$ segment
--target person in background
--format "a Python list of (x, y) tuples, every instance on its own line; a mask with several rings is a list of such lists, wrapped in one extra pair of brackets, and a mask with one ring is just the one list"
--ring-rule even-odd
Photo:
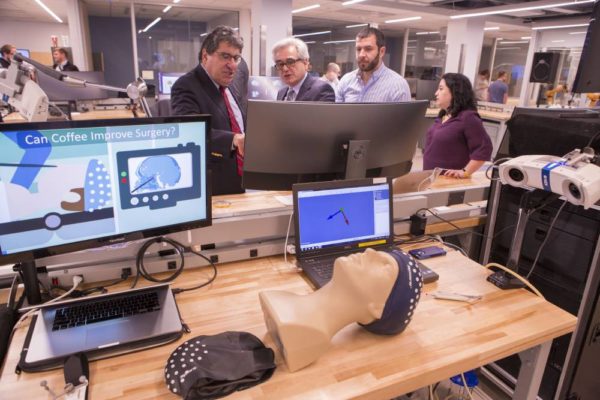
[(8, 68), (10, 65), (12, 61), (13, 57), (16, 52), (16, 48), (14, 45), (8, 44), (4, 44), (0, 49), (0, 67), (4, 68)]
[(507, 86), (508, 75), (506, 71), (499, 71), (498, 74), (497, 79), (489, 85), (488, 92), (488, 101), (502, 104), (506, 104), (508, 99), (508, 84)]
[(62, 48), (57, 48), (53, 50), (53, 57), (54, 63), (52, 68), (58, 71), (79, 71), (78, 67), (76, 66), (68, 60), (68, 53), (66, 49)]
[(435, 94), (436, 102), (440, 110), (438, 117), (427, 133), (423, 159), (423, 169), (428, 170), (436, 168), (446, 169), (445, 176), (457, 178), (467, 178), (481, 167), (485, 161), (490, 161), (492, 150), (492, 143), (477, 112), (476, 102), (471, 84), (468, 78), (462, 74), (452, 73), (445, 73), (442, 78)]
[(292, 101), (314, 101), (335, 102), (335, 93), (332, 87), (318, 78), (308, 73), (309, 59), (308, 49), (305, 43), (298, 38), (290, 37), (281, 40), (274, 45), (272, 52), (274, 63), (277, 70), (282, 81), (285, 85), (277, 94), (277, 100)]
[(486, 69), (479, 72), (476, 78), (474, 87), (476, 100), (481, 101), (488, 101), (488, 91), (490, 75), (490, 71)]
[(378, 29), (371, 27), (365, 27), (357, 34), (355, 43), (356, 57), (358, 68), (344, 75), (340, 81), (336, 97), (336, 102), (399, 102), (411, 100), (411, 93), (407, 81), (400, 75), (384, 65), (383, 60), (386, 51), (384, 34)]
[(200, 50), (198, 66), (178, 79), (173, 85), (171, 91), (171, 101), (172, 115), (211, 114), (211, 152), (209, 156), (209, 167), (212, 172), (212, 195), (240, 193), (244, 192), (242, 185), (242, 172), (245, 136), (245, 116), (240, 105), (240, 94), (231, 86), (242, 58), (243, 41), (230, 26), (218, 26), (205, 37)]
[(326, 73), (320, 78), (324, 81), (330, 84), (333, 88), (337, 94), (337, 90), (339, 83), (339, 78), (341, 70), (338, 64), (332, 62), (327, 65)]

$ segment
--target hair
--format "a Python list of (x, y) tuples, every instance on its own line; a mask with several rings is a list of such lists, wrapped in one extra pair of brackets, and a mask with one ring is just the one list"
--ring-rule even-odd
[(224, 42), (231, 46), (240, 50), (240, 52), (243, 48), (243, 39), (237, 35), (237, 32), (232, 28), (228, 26), (220, 25), (208, 34), (202, 43), (202, 45), (198, 56), (200, 63), (202, 60), (202, 51), (205, 50), (207, 54), (212, 54), (216, 51), (220, 44)]
[(489, 79), (490, 75), (490, 71), (487, 69), (483, 69), (485, 70), (481, 70), (479, 73), (480, 76), (484, 76), (487, 79)]
[(507, 72), (503, 70), (500, 70), (497, 75), (497, 79), (499, 79), (505, 76), (507, 76)]
[(55, 48), (54, 51), (56, 51), (62, 54), (66, 57), (68, 58), (68, 53), (66, 49), (61, 47), (57, 48)]
[(299, 57), (303, 60), (309, 60), (309, 53), (308, 48), (305, 42), (300, 39), (293, 37), (290, 37), (279, 40), (281, 41), (276, 42), (272, 49), (272, 54), (274, 59), (276, 52), (282, 49), (293, 45), (296, 49)]
[(327, 65), (327, 72), (332, 71), (338, 73), (341, 71), (341, 70), (338, 64), (333, 62), (332, 62)]
[(445, 73), (442, 77), (450, 91), (452, 98), (450, 106), (445, 110), (442, 109), (439, 114), (439, 117), (449, 114), (454, 117), (464, 110), (477, 110), (477, 104), (472, 86), (470, 80), (465, 75), (457, 73)]
[(385, 46), (385, 37), (383, 33), (383, 32), (376, 28), (368, 26), (360, 30), (356, 36), (357, 39), (363, 39), (368, 37), (372, 35), (374, 35), (376, 39), (376, 44), (378, 48), (378, 49)]
[(2, 55), (11, 53), (12, 49), (16, 47), (15, 46), (10, 44), (5, 44), (0, 48), (0, 52)]

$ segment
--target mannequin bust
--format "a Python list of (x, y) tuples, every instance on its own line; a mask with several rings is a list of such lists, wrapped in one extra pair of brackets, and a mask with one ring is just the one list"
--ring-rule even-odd
[(357, 322), (370, 332), (387, 335), (400, 333), (410, 321), (419, 298), (422, 285), (420, 272), (413, 259), (408, 255), (398, 250), (387, 252), (368, 249), (362, 253), (358, 253), (336, 259), (331, 281), (319, 290), (307, 295), (300, 295), (283, 291), (266, 291), (259, 294), (261, 305), (268, 330), (284, 358), (289, 370), (293, 372), (310, 364), (320, 357), (330, 345), (331, 339), (337, 332), (350, 323)]

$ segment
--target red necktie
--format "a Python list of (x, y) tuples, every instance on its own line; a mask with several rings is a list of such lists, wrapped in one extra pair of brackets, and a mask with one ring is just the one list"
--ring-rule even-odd
[[(219, 89), (222, 96), (223, 96), (230, 122), (231, 128), (232, 133), (242, 133), (242, 132), (233, 112), (229, 99), (226, 93), (226, 87), (220, 86)], [(242, 176), (243, 170), (243, 157), (237, 149), (236, 152), (237, 172), (239, 176)]]

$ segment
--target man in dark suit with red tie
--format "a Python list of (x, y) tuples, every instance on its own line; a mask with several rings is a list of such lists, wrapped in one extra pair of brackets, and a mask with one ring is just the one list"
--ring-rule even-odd
[(171, 88), (171, 106), (173, 115), (211, 114), (211, 153), (209, 157), (209, 167), (212, 172), (212, 195), (242, 193), (242, 170), (244, 146), (245, 113), (242, 108), (240, 95), (231, 85), (241, 59), (243, 41), (231, 27), (219, 26), (206, 36), (199, 54), (199, 65), (193, 70), (179, 78)]
[(278, 91), (277, 100), (294, 101), (310, 101), (335, 102), (335, 93), (333, 88), (327, 83), (308, 73), (309, 61), (309, 55), (307, 45), (300, 39), (292, 37), (278, 41), (273, 47), (273, 59), (277, 70), (285, 86)]

